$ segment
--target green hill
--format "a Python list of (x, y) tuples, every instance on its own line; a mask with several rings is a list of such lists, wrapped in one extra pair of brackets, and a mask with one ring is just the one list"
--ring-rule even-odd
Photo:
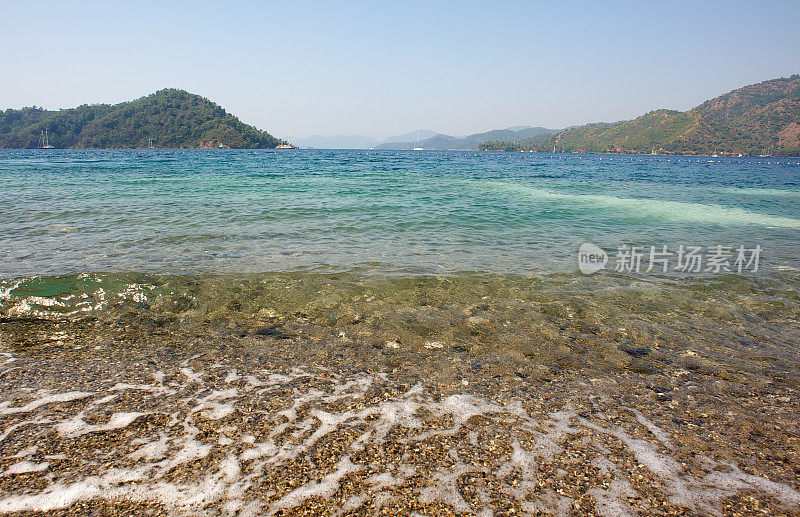
[(83, 105), (76, 108), (48, 111), (35, 107), (0, 111), (0, 148), (36, 148), (40, 146), (41, 132), (47, 128), (50, 144), (58, 148), (146, 148), (150, 142), (156, 148), (214, 148), (223, 145), (233, 148), (273, 148), (282, 142), (268, 133), (245, 124), (219, 106), (206, 98), (177, 89), (165, 89), (133, 101), (111, 105), (105, 104)]
[(800, 74), (786, 78), (777, 79), (743, 87), (707, 101), (686, 112), (660, 109), (643, 115), (633, 120), (613, 123), (590, 124), (565, 130), (545, 138), (537, 137), (512, 144), (489, 142), (482, 145), (481, 149), (508, 150), (532, 149), (542, 151), (552, 150), (553, 146), (563, 152), (609, 152), (646, 154), (654, 150), (661, 154), (680, 154), (709, 155), (716, 149), (719, 155), (755, 155), (768, 154), (776, 156), (800, 155)]

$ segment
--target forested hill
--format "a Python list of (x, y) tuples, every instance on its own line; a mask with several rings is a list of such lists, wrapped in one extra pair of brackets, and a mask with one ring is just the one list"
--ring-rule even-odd
[(282, 140), (242, 122), (215, 103), (203, 97), (176, 89), (165, 89), (133, 101), (111, 105), (105, 104), (83, 105), (76, 108), (48, 111), (35, 107), (0, 111), (0, 148), (39, 148), (42, 131), (47, 130), (50, 144), (57, 148), (146, 148), (150, 143), (157, 148), (215, 148), (223, 145), (233, 148), (275, 148)]
[(622, 122), (590, 124), (565, 130), (554, 135), (538, 136), (525, 141), (508, 144), (493, 142), (485, 143), (481, 148), (508, 150), (531, 149), (549, 152), (555, 146), (559, 151), (637, 153), (710, 155), (715, 151), (721, 155), (749, 155), (800, 156), (800, 74), (743, 87), (707, 101), (688, 111), (656, 110), (632, 120)]

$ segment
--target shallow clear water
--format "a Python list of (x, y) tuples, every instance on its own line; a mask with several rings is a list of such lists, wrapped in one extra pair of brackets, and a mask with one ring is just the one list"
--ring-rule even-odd
[(579, 244), (590, 240), (610, 252), (623, 245), (668, 246), (672, 251), (680, 245), (764, 247), (762, 270), (797, 268), (800, 255), (800, 165), (796, 159), (737, 159), (452, 152), (289, 151), (0, 151), (0, 278), (105, 271), (129, 271), (185, 274), (308, 270), (317, 271), (366, 271), (433, 274), (458, 271), (527, 274), (576, 271)]
[[(0, 446), (0, 512), (95, 511), (108, 515), (267, 514), (339, 515), (344, 511), (416, 515), (516, 513), (732, 515), (800, 509), (798, 414), (800, 410), (800, 167), (795, 160), (422, 152), (268, 151), (0, 151)], [(762, 247), (759, 271), (641, 274), (613, 271), (614, 249), (625, 245)], [(608, 270), (589, 276), (578, 272), (577, 247), (589, 240), (613, 255)]]

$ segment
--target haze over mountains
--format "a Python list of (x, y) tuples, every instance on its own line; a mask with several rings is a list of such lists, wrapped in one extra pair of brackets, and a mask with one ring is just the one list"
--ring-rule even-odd
[(326, 149), (365, 149), (374, 148), (380, 145), (401, 142), (410, 142), (412, 148), (414, 142), (423, 140), (440, 134), (430, 130), (420, 129), (400, 135), (391, 136), (382, 140), (378, 140), (364, 135), (348, 135), (326, 136), (315, 135), (305, 138), (293, 138), (292, 143), (301, 147), (307, 148)]
[[(771, 155), (775, 156), (800, 155), (800, 74), (789, 77), (770, 80), (740, 88), (704, 102), (688, 111), (658, 109), (631, 120), (610, 123), (600, 122), (559, 130), (552, 130), (540, 127), (520, 126), (461, 137), (435, 134), (415, 139), (416, 131), (379, 142), (370, 139), (358, 142), (366, 147), (388, 150), (413, 149), (416, 145), (428, 150), (517, 150), (577, 152), (637, 153), (706, 155), (717, 153), (721, 155)], [(342, 143), (332, 139), (329, 143), (338, 145)]]
[(301, 147), (324, 149), (365, 149), (372, 148), (384, 150), (410, 150), (417, 146), (422, 147), (427, 150), (474, 150), (481, 144), (489, 141), (510, 142), (518, 142), (538, 135), (555, 133), (558, 131), (539, 127), (523, 126), (516, 126), (505, 129), (496, 130), (459, 137), (443, 134), (428, 130), (422, 130), (411, 131), (405, 134), (389, 137), (381, 141), (361, 135), (348, 135), (325, 137), (316, 135), (302, 139), (293, 139), (293, 143)]
[[(704, 102), (689, 111), (658, 109), (632, 120), (610, 123), (595, 123), (559, 130), (527, 126), (518, 126), (460, 137), (441, 134), (428, 130), (418, 130), (379, 141), (360, 135), (328, 137), (316, 136), (292, 141), (301, 147), (350, 149), (355, 148), (373, 148), (387, 150), (402, 150), (420, 147), (429, 150), (471, 150), (540, 151), (587, 152), (683, 154), (698, 155), (800, 155), (800, 74), (742, 87)], [(165, 148), (274, 148), (283, 141), (243, 122), (209, 99), (178, 89), (165, 89), (136, 100), (113, 105), (95, 104), (50, 111), (35, 107), (0, 111), (0, 148), (35, 148), (43, 146), (41, 139), (46, 129), (50, 144), (58, 148), (141, 148), (151, 146)]]

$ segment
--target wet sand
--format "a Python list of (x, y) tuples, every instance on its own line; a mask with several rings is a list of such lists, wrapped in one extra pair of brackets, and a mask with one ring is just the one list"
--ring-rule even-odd
[[(0, 513), (15, 515), (620, 515), (800, 515), (800, 386), (796, 344), (800, 335), (795, 286), (765, 281), (715, 280), (675, 290), (652, 285), (587, 284), (585, 279), (438, 278), (361, 281), (341, 277), (282, 275), (266, 278), (192, 280), (144, 287), (126, 278), (104, 307), (55, 317), (59, 304), (6, 299), (0, 335)], [(75, 293), (62, 292), (52, 299), (63, 300)]]

